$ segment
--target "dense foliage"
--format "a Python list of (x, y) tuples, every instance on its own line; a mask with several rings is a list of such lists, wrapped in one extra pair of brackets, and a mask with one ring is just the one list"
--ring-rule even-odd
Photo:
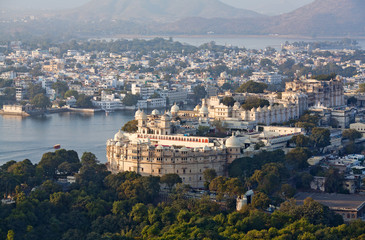
[(252, 81), (248, 81), (240, 86), (236, 91), (242, 93), (246, 92), (249, 93), (263, 93), (265, 89), (267, 89), (268, 86), (264, 83), (260, 83)]
[[(203, 172), (210, 189), (216, 191), (219, 202), (211, 201), (208, 196), (191, 197), (188, 193), (189, 187), (180, 183), (181, 179), (175, 173), (162, 178), (154, 177), (143, 177), (133, 172), (111, 174), (106, 169), (104, 164), (100, 164), (93, 153), (84, 153), (80, 161), (75, 151), (60, 150), (44, 154), (40, 163), (34, 166), (28, 159), (21, 162), (11, 161), (0, 167), (1, 191), (14, 194), (16, 204), (0, 205), (0, 239), (30, 239), (61, 240), (84, 239), (88, 240), (131, 239), (303, 239), (363, 239), (365, 230), (365, 222), (357, 221), (344, 226), (341, 217), (320, 204), (310, 199), (305, 200), (303, 205), (299, 206), (293, 201), (284, 202), (280, 209), (270, 214), (263, 211), (271, 201), (268, 196), (275, 188), (266, 185), (288, 177), (281, 163), (286, 161), (284, 153), (280, 150), (272, 153), (264, 152), (248, 162), (247, 166), (254, 166), (245, 172), (231, 172), (237, 169), (243, 169), (241, 164), (246, 164), (246, 161), (238, 161), (233, 163), (234, 168), (230, 169), (231, 174), (252, 176), (247, 182), (252, 186), (256, 185), (258, 190), (251, 205), (245, 207), (239, 212), (235, 211), (235, 205), (228, 200), (244, 191), (243, 186), (238, 178), (216, 177), (216, 173), (211, 170)], [(60, 184), (56, 179), (72, 173), (76, 175), (76, 184)], [(160, 190), (160, 182), (169, 186), (169, 195)], [(283, 184), (282, 189), (289, 197), (291, 193), (290, 186)], [(62, 169), (69, 169), (68, 174)]]

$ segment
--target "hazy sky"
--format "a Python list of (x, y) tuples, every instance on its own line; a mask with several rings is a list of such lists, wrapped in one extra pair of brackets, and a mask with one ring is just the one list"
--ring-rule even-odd
[[(241, 8), (252, 10), (265, 14), (273, 15), (291, 11), (299, 7), (314, 1), (315, 0), (221, 0), (221, 1), (236, 7)], [(0, 0), (0, 8), (6, 8), (10, 7), (14, 8), (39, 9), (59, 9), (70, 8), (80, 6), (90, 0)]]

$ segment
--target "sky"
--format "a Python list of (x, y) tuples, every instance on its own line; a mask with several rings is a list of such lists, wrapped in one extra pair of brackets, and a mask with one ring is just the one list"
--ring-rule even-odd
[[(315, 0), (220, 0), (223, 2), (238, 8), (242, 8), (255, 11), (263, 14), (272, 15), (277, 15), (282, 13), (289, 12), (295, 9), (314, 1)], [(80, 6), (90, 0), (0, 0), (0, 8), (6, 8), (10, 7), (14, 8), (37, 9), (60, 9), (71, 8)]]

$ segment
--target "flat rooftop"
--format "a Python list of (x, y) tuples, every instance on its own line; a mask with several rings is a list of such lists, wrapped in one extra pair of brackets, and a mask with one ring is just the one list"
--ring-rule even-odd
[(296, 193), (295, 198), (299, 204), (303, 204), (304, 198), (305, 200), (308, 196), (309, 197), (318, 202), (334, 210), (358, 210), (362, 207), (365, 206), (365, 195), (353, 194), (346, 194), (324, 193), (313, 193), (301, 192), (297, 194)]

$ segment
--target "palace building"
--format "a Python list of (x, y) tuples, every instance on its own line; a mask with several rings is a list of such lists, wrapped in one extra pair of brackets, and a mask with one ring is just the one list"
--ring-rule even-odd
[(280, 149), (286, 146), (288, 142), (293, 135), (302, 133), (301, 129), (277, 127), (264, 127), (262, 132), (247, 133), (242, 136), (238, 136), (235, 132), (231, 137), (225, 138), (190, 136), (187, 132), (195, 134), (197, 127), (205, 124), (209, 124), (208, 110), (204, 105), (197, 111), (181, 111), (176, 104), (171, 108), (171, 112), (160, 114), (158, 110), (154, 110), (151, 115), (147, 115), (142, 111), (138, 110), (135, 115), (135, 118), (138, 122), (138, 129), (136, 133), (125, 133), (121, 131), (115, 134), (114, 138), (107, 141), (107, 147), (108, 169), (114, 173), (126, 171), (133, 171), (145, 176), (159, 176), (176, 173), (182, 178), (184, 184), (188, 184), (195, 188), (200, 188), (204, 187), (203, 171), (207, 169), (214, 169), (219, 176), (226, 175), (227, 166), (236, 159), (246, 156), (250, 156), (256, 152), (255, 145), (259, 142), (264, 144), (263, 150), (269, 150)]
[[(175, 133), (179, 120), (176, 120), (172, 113), (159, 114), (158, 110), (154, 110), (151, 115), (147, 116), (143, 111), (138, 110), (135, 115), (135, 118), (138, 122), (138, 129), (137, 133), (124, 133), (120, 131), (116, 134), (113, 139), (108, 140), (107, 147), (108, 169), (113, 172), (134, 171), (145, 176), (160, 176), (175, 173), (180, 175), (184, 183), (196, 188), (202, 188), (204, 185), (203, 172), (207, 169), (214, 169), (218, 175), (225, 175), (226, 166), (234, 160), (243, 156), (241, 148), (242, 144), (235, 136), (225, 139), (190, 136), (186, 136), (182, 134)], [(172, 108), (172, 112), (176, 113), (176, 104)]]

